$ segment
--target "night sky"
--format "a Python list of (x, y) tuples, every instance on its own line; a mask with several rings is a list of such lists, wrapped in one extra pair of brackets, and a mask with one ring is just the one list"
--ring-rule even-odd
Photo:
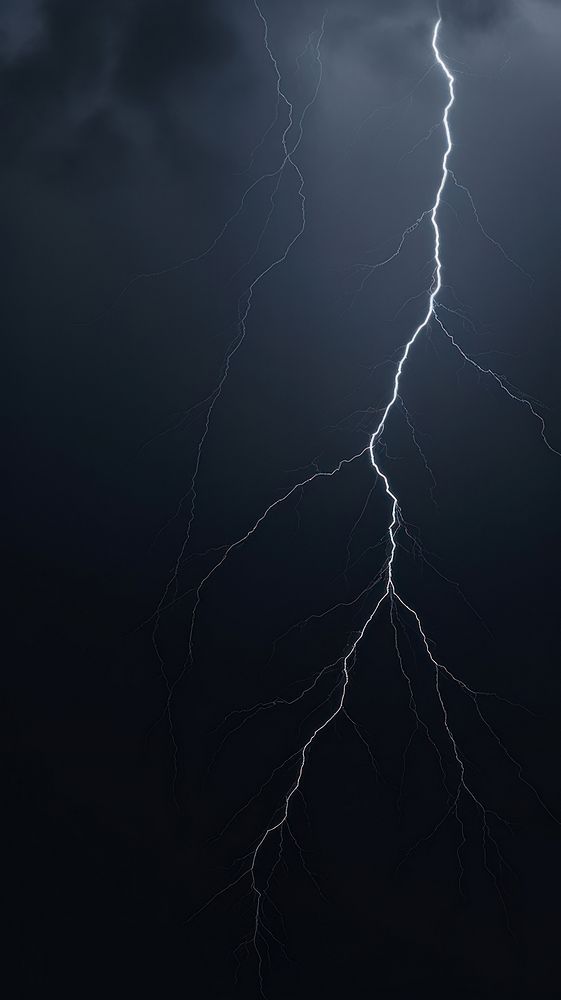
[[(257, 898), (247, 868), (266, 829), (278, 822), (298, 771), (298, 752), (335, 709), (341, 694), (341, 662), (383, 591), (390, 507), (367, 455), (293, 492), (293, 486), (364, 450), (391, 395), (398, 357), (426, 312), (434, 263), (433, 232), (426, 218), (387, 265), (405, 229), (432, 207), (443, 167), (446, 82), (430, 47), (437, 10), (432, 0), (330, 0), (262, 0), (261, 8), (294, 122), (290, 125), (254, 0), (4, 0), (0, 5), (0, 171), (3, 329), (5, 334), (5, 581), (8, 616), (2, 706), (3, 823), (8, 997), (191, 997), (203, 1000), (348, 998), (552, 998), (560, 995), (561, 848), (559, 595), (561, 466), (560, 201), (561, 4), (556, 0), (442, 0), (441, 52), (456, 80), (450, 164), (460, 188), (449, 177), (439, 211), (443, 267), (439, 315), (465, 355), (498, 373), (514, 398), (462, 357), (434, 320), (413, 345), (377, 454), (398, 496), (403, 517), (395, 563), (399, 591), (420, 616), (435, 657), (458, 680), (432, 666), (412, 618), (401, 608), (395, 636), (387, 600), (359, 644), (342, 710), (313, 742), (285, 824), (265, 841), (254, 868), (263, 921), (253, 942)], [(244, 537), (271, 504), (290, 493), (214, 571), (229, 545)], [(281, 173), (283, 132), (292, 150), (306, 105), (299, 147)]]

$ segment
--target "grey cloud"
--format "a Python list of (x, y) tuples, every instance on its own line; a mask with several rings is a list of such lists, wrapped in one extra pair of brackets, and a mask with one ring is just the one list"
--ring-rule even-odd
[(474, 30), (484, 30), (495, 25), (515, 12), (512, 0), (442, 0), (442, 11), (445, 18), (461, 26)]
[[(78, 4), (73, 0), (7, 0), (0, 15), (0, 71), (3, 100), (0, 110), (2, 137), (2, 162), (15, 164), (26, 158), (30, 170), (38, 157), (59, 158), (60, 164), (79, 164), (80, 156), (91, 158), (92, 146), (107, 139), (108, 156), (123, 157), (129, 136), (117, 137), (123, 121), (122, 106), (131, 105), (135, 112), (151, 122), (151, 129), (172, 133), (179, 99), (183, 112), (182, 128), (189, 128), (189, 99), (217, 81), (241, 47), (248, 23), (254, 13), (251, 2), (233, 5), (222, 0), (210, 0), (203, 4), (189, 0), (103, 0)], [(354, 51), (354, 58), (382, 71), (396, 73), (418, 46), (418, 38), (428, 31), (436, 6), (433, 0), (337, 0), (329, 5), (329, 26), (325, 49)], [(285, 52), (290, 52), (321, 20), (326, 0), (312, 0), (303, 7), (300, 0), (268, 1), (262, 7), (273, 23), (289, 33)], [(471, 32), (491, 29), (513, 10), (512, 0), (442, 0), (443, 17), (450, 24)], [(253, 51), (246, 59), (246, 74), (252, 75)], [(400, 28), (400, 37), (385, 27)]]

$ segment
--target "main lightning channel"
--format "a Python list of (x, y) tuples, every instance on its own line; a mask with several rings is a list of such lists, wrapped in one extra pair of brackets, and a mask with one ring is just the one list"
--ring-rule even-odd
[[(410, 709), (416, 724), (404, 753), (403, 764), (414, 734), (421, 727), (437, 757), (447, 798), (443, 813), (430, 832), (410, 848), (400, 865), (422, 844), (434, 836), (450, 816), (457, 822), (460, 837), (457, 851), (460, 893), (464, 874), (461, 852), (466, 842), (464, 810), (475, 810), (481, 820), (483, 866), (493, 883), (510, 929), (509, 917), (495, 867), (489, 863), (489, 844), (501, 866), (506, 864), (490, 828), (489, 819), (506, 821), (481, 801), (466, 775), (466, 761), (452, 727), (442, 684), (452, 684), (472, 702), (478, 719), (548, 816), (561, 825), (533, 785), (525, 777), (521, 763), (511, 753), (482, 712), (480, 701), (488, 697), (522, 708), (492, 692), (474, 690), (435, 657), (432, 644), (417, 609), (399, 591), (396, 580), (396, 559), (400, 544), (399, 531), (411, 538), (398, 498), (383, 467), (386, 453), (382, 439), (393, 409), (403, 409), (410, 429), (415, 433), (403, 403), (401, 381), (415, 342), (434, 323), (465, 361), (494, 381), (513, 400), (524, 405), (539, 422), (543, 441), (551, 452), (561, 455), (548, 441), (544, 421), (528, 397), (509, 386), (509, 382), (491, 369), (483, 368), (464, 351), (440, 319), (443, 266), (441, 251), (440, 210), (448, 180), (462, 188), (448, 164), (453, 148), (449, 117), (455, 101), (455, 79), (439, 50), (439, 35), (442, 22), (439, 4), (432, 34), (433, 66), (438, 67), (449, 91), (439, 124), (444, 133), (445, 146), (441, 162), (440, 177), (433, 204), (403, 234), (396, 252), (369, 270), (374, 270), (397, 258), (409, 234), (430, 218), (434, 236), (431, 279), (425, 316), (399, 351), (389, 398), (366, 445), (325, 471), (312, 462), (313, 471), (269, 504), (243, 536), (223, 547), (221, 554), (194, 590), (195, 597), (189, 626), (188, 653), (184, 670), (194, 662), (194, 635), (203, 592), (224, 563), (250, 540), (269, 516), (316, 481), (329, 481), (355, 462), (367, 457), (376, 476), (373, 488), (381, 480), (389, 506), (388, 521), (381, 539), (388, 545), (383, 567), (355, 599), (334, 606), (305, 620), (320, 619), (342, 606), (351, 606), (377, 592), (373, 607), (347, 641), (342, 653), (312, 678), (303, 682), (297, 695), (258, 704), (229, 716), (240, 716), (232, 732), (222, 740), (215, 759), (230, 736), (261, 711), (302, 701), (328, 677), (334, 678), (325, 697), (312, 711), (323, 714), (323, 720), (283, 763), (279, 764), (253, 797), (233, 815), (219, 834), (219, 838), (285, 767), (295, 775), (266, 826), (244, 857), (236, 860), (244, 864), (241, 874), (215, 893), (188, 920), (194, 919), (217, 899), (248, 878), (253, 902), (253, 932), (244, 945), (251, 945), (256, 957), (261, 996), (265, 997), (263, 969), (270, 939), (278, 942), (269, 925), (268, 904), (279, 914), (268, 892), (282, 856), (285, 833), (298, 846), (291, 827), (294, 799), (302, 796), (302, 784), (314, 742), (340, 718), (347, 718), (365, 743), (347, 709), (346, 702), (351, 676), (363, 639), (384, 603), (388, 605), (397, 662), (408, 688)], [(404, 617), (414, 630), (433, 675), (434, 692), (453, 778), (441, 752), (440, 740), (434, 738), (417, 710), (412, 684), (400, 651), (399, 628)], [(243, 333), (254, 286), (277, 264), (285, 259), (292, 242), (284, 255), (262, 272), (250, 287), (245, 312), (240, 318)], [(514, 264), (501, 245), (484, 231), (469, 191), (464, 188), (483, 234)], [(278, 67), (268, 44), (267, 23), (255, 1), (265, 27), (265, 43), (280, 83)], [(367, 500), (350, 535), (366, 512)], [(374, 757), (366, 743), (375, 770)], [(350, 556), (348, 547), (346, 569)]]
[(430, 215), (434, 233), (434, 271), (426, 314), (404, 346), (396, 369), (391, 396), (370, 439), (367, 450), (373, 468), (382, 482), (391, 506), (391, 515), (388, 527), (389, 555), (386, 564), (386, 578), (384, 591), (363, 624), (342, 660), (338, 699), (328, 715), (314, 730), (299, 752), (299, 761), (295, 778), (285, 798), (280, 817), (266, 828), (253, 850), (250, 867), (251, 887), (256, 901), (253, 943), (257, 959), (261, 991), (264, 996), (262, 975), (263, 955), (261, 947), (263, 908), (269, 877), (263, 889), (259, 887), (256, 870), (262, 850), (276, 832), (280, 837), (288, 821), (292, 799), (300, 789), (309, 752), (317, 738), (344, 710), (351, 669), (364, 636), (385, 600), (390, 600), (393, 624), (394, 605), (396, 601), (413, 617), (423, 644), (435, 671), (435, 685), (446, 733), (457, 765), (459, 777), (452, 803), (446, 815), (457, 812), (460, 796), (463, 790), (481, 811), (486, 830), (486, 810), (466, 783), (464, 763), (460, 755), (456, 740), (449, 726), (447, 712), (439, 687), (439, 675), (445, 668), (434, 659), (418, 613), (398, 595), (395, 585), (395, 560), (397, 549), (397, 536), (400, 526), (400, 510), (398, 497), (392, 490), (388, 477), (381, 467), (376, 451), (388, 419), (399, 397), (401, 378), (413, 345), (435, 315), (435, 303), (442, 286), (441, 238), (438, 217), (439, 210), (449, 174), (448, 162), (453, 146), (449, 122), (449, 115), (455, 100), (454, 79), (438, 49), (438, 37), (442, 19), (439, 12), (432, 36), (432, 47), (436, 61), (447, 81), (448, 97), (442, 119), (446, 142), (442, 163), (440, 180)]
[(371, 462), (377, 474), (383, 481), (386, 493), (392, 504), (392, 518), (389, 529), (390, 549), (390, 557), (388, 565), (388, 583), (387, 596), (394, 592), (393, 574), (396, 549), (396, 534), (399, 524), (399, 503), (397, 497), (392, 491), (387, 477), (381, 468), (376, 457), (376, 447), (384, 431), (387, 419), (399, 397), (399, 393), (401, 377), (412, 347), (419, 336), (428, 326), (435, 313), (435, 303), (442, 286), (441, 238), (438, 218), (438, 214), (449, 173), (448, 162), (453, 146), (449, 121), (449, 115), (455, 99), (454, 85), (455, 81), (440, 53), (438, 46), (438, 37), (442, 18), (439, 14), (433, 33), (432, 46), (437, 63), (445, 75), (448, 84), (449, 98), (444, 110), (442, 121), (446, 139), (446, 146), (442, 162), (441, 179), (430, 215), (434, 233), (434, 258), (435, 264), (432, 283), (426, 315), (405, 345), (395, 373), (392, 395), (370, 439), (369, 450)]

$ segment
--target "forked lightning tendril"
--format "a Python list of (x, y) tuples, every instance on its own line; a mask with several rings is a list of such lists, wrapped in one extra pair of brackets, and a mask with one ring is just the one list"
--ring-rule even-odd
[[(294, 768), (294, 776), (281, 804), (245, 859), (246, 865), (241, 874), (207, 901), (199, 912), (224, 893), (248, 877), (254, 904), (252, 943), (256, 956), (261, 991), (264, 995), (263, 965), (269, 939), (277, 940), (268, 925), (266, 909), (271, 881), (282, 856), (285, 833), (295, 842), (290, 820), (295, 798), (301, 790), (308, 760), (316, 740), (341, 717), (349, 720), (364, 743), (364, 739), (347, 710), (346, 701), (353, 668), (365, 636), (384, 604), (388, 606), (396, 657), (409, 693), (409, 706), (416, 724), (404, 753), (404, 761), (415, 732), (422, 729), (437, 756), (448, 799), (439, 821), (419, 843), (428, 840), (452, 816), (459, 828), (458, 858), (460, 890), (463, 876), (462, 849), (466, 843), (465, 811), (471, 809), (480, 817), (483, 862), (504, 907), (504, 901), (495, 866), (490, 863), (490, 848), (500, 864), (504, 863), (490, 827), (490, 817), (501, 819), (482, 802), (467, 777), (465, 759), (451, 723), (443, 686), (450, 683), (472, 702), (478, 719), (550, 817), (556, 819), (533, 786), (524, 778), (522, 767), (494, 731), (481, 707), (482, 699), (499, 697), (491, 692), (474, 690), (438, 660), (418, 611), (400, 592), (396, 562), (400, 531), (409, 534), (397, 494), (384, 467), (382, 438), (392, 413), (404, 413), (410, 430), (415, 433), (402, 397), (402, 378), (416, 342), (433, 323), (449, 340), (465, 361), (495, 381), (511, 400), (525, 405), (540, 424), (541, 434), (549, 450), (559, 454), (547, 441), (543, 419), (526, 396), (513, 391), (505, 379), (471, 359), (447, 330), (439, 316), (439, 295), (443, 288), (443, 272), (440, 212), (448, 179), (461, 188), (448, 166), (453, 147), (449, 118), (455, 101), (455, 79), (439, 49), (439, 35), (442, 21), (439, 8), (432, 35), (432, 50), (448, 94), (439, 124), (445, 138), (438, 183), (432, 207), (405, 230), (396, 251), (383, 262), (368, 269), (368, 273), (396, 259), (409, 235), (428, 218), (433, 230), (432, 277), (424, 316), (400, 351), (387, 404), (383, 408), (366, 446), (355, 454), (342, 459), (328, 471), (316, 469), (271, 503), (240, 538), (228, 545), (197, 586), (189, 627), (187, 663), (193, 663), (195, 630), (200, 606), (207, 584), (229, 558), (255, 534), (266, 519), (305, 488), (338, 475), (350, 464), (367, 457), (377, 479), (383, 486), (389, 510), (386, 530), (387, 552), (382, 570), (351, 604), (373, 599), (373, 604), (341, 656), (303, 683), (300, 693), (290, 698), (279, 698), (232, 715), (243, 716), (233, 733), (259, 711), (281, 705), (292, 705), (301, 700), (329, 676), (334, 680), (317, 712), (325, 708), (325, 715), (298, 749), (272, 773), (250, 802), (285, 768)], [(406, 622), (412, 629), (431, 671), (446, 755), (417, 711), (412, 684), (404, 665), (400, 644), (400, 627), (406, 635)], [(280, 71), (269, 45), (267, 21), (254, 0), (265, 28), (264, 42), (277, 75), (277, 97), (287, 100), (280, 88)], [(240, 325), (243, 332), (254, 286), (271, 268), (258, 277), (251, 287)], [(482, 228), (470, 192), (464, 187), (483, 233), (504, 254), (503, 247)], [(222, 832), (239, 816), (249, 803), (237, 810)], [(352, 531), (365, 514), (370, 494)], [(307, 619), (323, 617), (342, 604)], [(351, 558), (348, 546), (346, 570)], [(271, 850), (273, 860), (267, 863)], [(374, 768), (375, 761), (368, 747)]]

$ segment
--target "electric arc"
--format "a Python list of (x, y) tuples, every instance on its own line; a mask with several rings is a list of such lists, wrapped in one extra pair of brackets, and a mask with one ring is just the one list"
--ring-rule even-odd
[[(281, 859), (285, 834), (295, 840), (290, 824), (291, 810), (304, 778), (307, 762), (317, 740), (341, 715), (351, 720), (345, 701), (364, 638), (378, 615), (387, 608), (398, 666), (408, 686), (411, 706), (418, 724), (422, 725), (439, 761), (448, 800), (440, 818), (421, 843), (433, 836), (450, 816), (457, 822), (460, 838), (457, 851), (460, 888), (463, 875), (461, 851), (465, 843), (464, 810), (470, 808), (480, 815), (484, 866), (507, 914), (496, 868), (491, 867), (488, 850), (491, 844), (500, 865), (503, 860), (489, 820), (497, 815), (485, 805), (466, 775), (466, 763), (451, 724), (441, 684), (443, 677), (474, 704), (478, 719), (548, 815), (557, 821), (533, 785), (524, 776), (522, 766), (494, 731), (481, 705), (486, 698), (513, 704), (494, 692), (473, 689), (435, 656), (433, 646), (417, 608), (401, 591), (396, 557), (400, 533), (409, 534), (397, 492), (385, 467), (383, 437), (391, 414), (401, 407), (416, 445), (420, 449), (402, 394), (402, 376), (411, 363), (417, 341), (431, 328), (444, 335), (463, 360), (492, 380), (509, 399), (526, 407), (539, 424), (541, 436), (549, 451), (560, 454), (548, 441), (544, 420), (531, 401), (491, 368), (484, 368), (461, 347), (445, 325), (442, 314), (450, 309), (438, 299), (443, 288), (443, 251), (440, 219), (444, 193), (449, 183), (466, 192), (478, 224), (485, 237), (517, 268), (502, 246), (484, 230), (469, 190), (459, 183), (449, 164), (454, 148), (450, 121), (456, 99), (456, 80), (439, 45), (442, 17), (439, 5), (431, 36), (432, 54), (446, 92), (440, 119), (429, 135), (440, 129), (445, 141), (432, 203), (402, 234), (395, 251), (383, 261), (367, 268), (367, 276), (397, 258), (410, 234), (426, 223), (432, 230), (432, 276), (422, 317), (399, 352), (386, 402), (364, 448), (339, 460), (331, 469), (321, 470), (316, 464), (313, 471), (271, 502), (242, 536), (218, 550), (220, 555), (194, 588), (194, 600), (188, 628), (188, 649), (183, 669), (171, 684), (160, 659), (168, 690), (167, 709), (177, 767), (177, 748), (172, 725), (172, 697), (177, 684), (195, 661), (194, 640), (201, 606), (208, 583), (228, 560), (260, 529), (266, 519), (298, 492), (342, 474), (349, 465), (361, 461), (368, 462), (377, 483), (383, 487), (388, 513), (384, 531), (386, 554), (382, 568), (358, 597), (371, 598), (372, 604), (341, 655), (322, 669), (295, 697), (257, 705), (245, 712), (241, 725), (258, 712), (280, 704), (293, 705), (314, 690), (327, 675), (335, 677), (331, 689), (319, 707), (326, 705), (325, 715), (305, 741), (275, 769), (271, 778), (285, 768), (291, 767), (294, 774), (278, 808), (244, 859), (243, 871), (205, 903), (193, 917), (230, 889), (248, 878), (254, 905), (253, 931), (249, 941), (257, 958), (260, 988), (264, 997), (263, 963), (269, 940), (276, 939), (268, 923), (266, 910), (272, 878)], [(291, 144), (287, 141), (294, 123), (292, 104), (284, 92), (279, 65), (270, 45), (268, 23), (258, 3), (253, 1), (264, 28), (264, 44), (276, 76), (276, 116), (251, 156), (251, 164), (262, 142), (278, 121), (281, 105), (288, 111), (288, 122), (281, 135), (282, 159), (278, 171), (264, 176), (276, 178), (270, 208), (250, 263), (258, 251), (275, 208), (275, 197), (285, 168), (293, 169), (297, 177), (301, 209), (300, 226), (277, 257), (258, 273), (240, 300), (237, 336), (227, 350), (221, 375), (209, 399), (204, 429), (200, 439), (190, 490), (190, 510), (186, 535), (171, 576), (154, 616), (154, 642), (157, 649), (157, 633), (162, 613), (170, 606), (170, 588), (177, 585), (178, 571), (189, 542), (195, 513), (196, 487), (201, 457), (215, 405), (219, 399), (234, 356), (245, 339), (255, 289), (273, 269), (281, 265), (306, 230), (304, 176), (293, 158), (302, 140), (304, 117), (317, 99), (322, 73), (320, 46), (327, 25), (325, 16), (314, 45), (308, 41), (319, 69), (316, 87), (299, 120), (297, 140)], [(439, 746), (417, 711), (410, 678), (405, 668), (400, 642), (405, 621), (415, 632), (432, 675), (440, 722), (452, 766), (445, 768)], [(265, 853), (276, 844), (275, 859), (267, 863)], [(228, 827), (247, 806), (247, 802), (230, 820)], [(237, 214), (227, 221), (217, 240)], [(267, 781), (250, 801), (262, 793)]]

